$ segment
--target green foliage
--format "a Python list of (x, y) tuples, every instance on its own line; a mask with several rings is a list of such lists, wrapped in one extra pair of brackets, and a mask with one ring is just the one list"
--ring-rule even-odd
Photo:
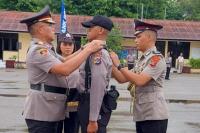
[(184, 13), (183, 12), (183, 8), (182, 10), (181, 4), (174, 0), (168, 0), (166, 7), (166, 19), (172, 19), (179, 20), (183, 19)]
[(198, 0), (183, 0), (185, 1), (180, 1), (180, 2), (182, 9), (184, 15), (183, 16), (185, 20), (200, 20), (200, 1)]
[(123, 38), (120, 30), (119, 27), (115, 26), (114, 27), (110, 33), (109, 33), (107, 41), (107, 45), (108, 49), (112, 50), (118, 53), (119, 53), (122, 48), (121, 43)]
[(87, 42), (87, 38), (82, 36), (81, 39), (81, 46), (85, 45)]
[(200, 58), (198, 59), (191, 58), (189, 61), (190, 64), (192, 68), (196, 69), (200, 69)]
[(17, 56), (16, 55), (12, 55), (9, 59), (16, 60), (17, 58)]
[(144, 18), (148, 18), (163, 19), (165, 15), (165, 9), (167, 2), (166, 4), (166, 0), (142, 0), (138, 2), (137, 1), (138, 10), (139, 18), (141, 17), (142, 3), (143, 5), (143, 16)]

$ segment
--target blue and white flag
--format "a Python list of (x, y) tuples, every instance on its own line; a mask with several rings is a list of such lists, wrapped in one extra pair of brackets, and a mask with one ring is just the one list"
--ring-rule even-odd
[(60, 27), (60, 33), (66, 33), (67, 31), (67, 26), (66, 13), (65, 8), (64, 1), (62, 0), (61, 7), (61, 14)]

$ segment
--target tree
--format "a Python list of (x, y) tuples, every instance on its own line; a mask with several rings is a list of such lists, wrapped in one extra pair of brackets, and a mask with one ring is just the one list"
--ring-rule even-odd
[(179, 0), (178, 2), (179, 2), (183, 10), (183, 18), (186, 20), (200, 20), (200, 1), (198, 0), (185, 0), (183, 1)]
[[(164, 18), (169, 19), (196, 20), (200, 20), (200, 9), (199, 11), (200, 4), (200, 0), (94, 0), (64, 0), (67, 14), (78, 15), (86, 15), (93, 16), (98, 14), (99, 15), (104, 15), (109, 17), (111, 16), (115, 17), (130, 18), (141, 18), (142, 4), (143, 6), (143, 17), (147, 19), (162, 19)], [(52, 13), (60, 13), (61, 0), (8, 0), (0, 0), (0, 9), (9, 10), (25, 11), (36, 12), (40, 11), (46, 4), (50, 5)]]
[(183, 13), (184, 15), (183, 10), (181, 6), (180, 3), (179, 3), (175, 0), (168, 0), (168, 1), (165, 8), (166, 8), (166, 19), (172, 19), (179, 20), (183, 19)]
[(107, 42), (108, 49), (110, 49), (118, 53), (119, 53), (122, 48), (122, 44), (121, 43), (123, 39), (121, 32), (119, 27), (115, 26), (114, 27), (110, 33), (108, 37)]

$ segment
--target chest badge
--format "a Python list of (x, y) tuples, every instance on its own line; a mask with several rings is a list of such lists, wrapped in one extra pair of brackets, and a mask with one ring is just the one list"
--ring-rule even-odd
[(45, 48), (41, 48), (37, 50), (40, 54), (44, 56), (48, 55), (48, 50)]
[(101, 64), (102, 60), (102, 52), (100, 51), (98, 52), (96, 52), (93, 57), (93, 64), (98, 64), (96, 65)]

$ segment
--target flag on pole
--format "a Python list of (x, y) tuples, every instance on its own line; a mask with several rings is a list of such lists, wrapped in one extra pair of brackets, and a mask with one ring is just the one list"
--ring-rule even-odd
[(60, 27), (60, 33), (66, 33), (67, 31), (67, 26), (66, 13), (65, 8), (64, 1), (62, 0), (61, 5), (61, 14)]

